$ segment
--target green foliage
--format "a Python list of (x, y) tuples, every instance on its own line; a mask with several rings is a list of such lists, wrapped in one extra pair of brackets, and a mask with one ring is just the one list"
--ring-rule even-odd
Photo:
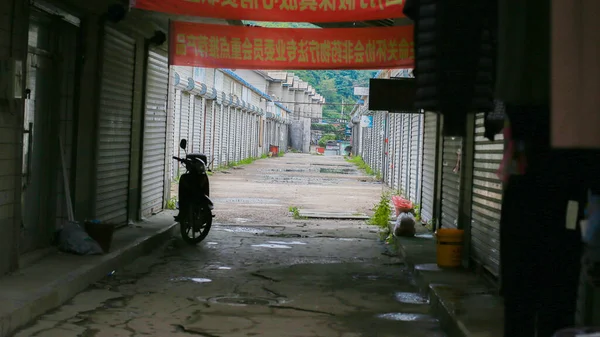
[(370, 168), (363, 160), (362, 157), (358, 156), (353, 156), (355, 157), (350, 157), (347, 161), (354, 164), (360, 169), (364, 170), (368, 175), (376, 176), (378, 174)]
[(290, 206), (288, 210), (291, 214), (294, 219), (306, 219), (306, 217), (303, 217), (300, 215), (298, 207), (292, 206)]
[(343, 124), (327, 124), (313, 123), (311, 126), (311, 130), (315, 130), (320, 131), (324, 134), (331, 134), (335, 135), (335, 139), (346, 139), (347, 137), (345, 134), (345, 125)]
[(392, 214), (392, 208), (390, 204), (390, 193), (382, 193), (379, 203), (374, 206), (374, 211), (375, 211), (374, 215), (370, 218), (368, 223), (379, 227), (384, 230), (389, 230), (389, 220)]
[(285, 156), (285, 152), (281, 151), (279, 151), (277, 156), (280, 157), (284, 157)]
[(321, 147), (325, 147), (328, 141), (335, 140), (336, 140), (336, 136), (333, 134), (326, 134), (328, 135), (324, 135), (319, 139), (318, 144)]
[(415, 218), (418, 222), (419, 221), (421, 220), (421, 205), (419, 204), (414, 204), (413, 206), (414, 210)]
[(176, 197), (172, 197), (168, 200), (167, 205), (167, 209), (171, 210), (175, 210), (176, 208), (177, 203), (177, 199)]

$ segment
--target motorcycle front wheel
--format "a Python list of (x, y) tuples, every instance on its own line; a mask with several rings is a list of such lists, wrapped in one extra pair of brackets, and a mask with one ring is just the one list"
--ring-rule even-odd
[(184, 220), (180, 222), (180, 232), (183, 240), (189, 244), (195, 245), (205, 239), (209, 232), (212, 225), (212, 212), (207, 208), (200, 208), (190, 207)]

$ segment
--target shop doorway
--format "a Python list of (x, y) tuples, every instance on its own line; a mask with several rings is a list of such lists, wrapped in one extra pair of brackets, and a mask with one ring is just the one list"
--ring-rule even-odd
[[(21, 254), (50, 245), (57, 225), (61, 225), (66, 218), (66, 205), (64, 195), (60, 148), (63, 148), (65, 168), (70, 169), (72, 156), (70, 154), (72, 140), (75, 67), (76, 61), (77, 27), (55, 14), (36, 9), (31, 10), (28, 39), (27, 76), (25, 109), (23, 121), (22, 210), (22, 217), (19, 249)], [(63, 145), (59, 147), (59, 139)]]

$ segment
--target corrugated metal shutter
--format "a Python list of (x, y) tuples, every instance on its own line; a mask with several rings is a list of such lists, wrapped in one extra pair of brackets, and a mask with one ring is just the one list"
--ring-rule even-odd
[[(175, 93), (173, 113), (173, 123), (172, 127), (173, 131), (173, 151), (172, 155), (179, 156), (180, 149), (179, 148), (179, 144), (181, 137), (180, 129), (181, 127), (181, 96), (182, 92), (176, 89)], [(173, 179), (177, 178), (179, 174), (179, 162), (174, 159), (171, 166), (172, 176)]]
[(163, 209), (163, 204), (165, 179), (165, 164), (167, 137), (167, 101), (169, 81), (169, 75), (168, 60), (166, 52), (149, 50), (148, 56), (146, 92), (145, 97), (145, 110), (143, 142), (142, 194), (141, 203), (142, 216), (148, 216)]
[(394, 127), (395, 133), (394, 144), (395, 150), (394, 159), (395, 163), (394, 172), (394, 189), (397, 191), (401, 189), (401, 178), (400, 180), (401, 169), (403, 165), (402, 160), (402, 114), (394, 113), (395, 118), (394, 121), (395, 126)]
[(391, 134), (393, 130), (392, 125), (390, 122), (391, 114), (385, 112), (384, 116), (385, 120), (385, 129), (386, 131), (384, 137), (388, 140), (384, 142), (386, 151), (387, 153), (384, 154), (386, 159), (385, 168), (386, 172), (385, 176), (386, 184), (391, 187), (393, 183), (392, 175), (393, 169), (393, 151), (392, 144), (393, 144), (390, 140)]
[(402, 114), (402, 130), (401, 145), (402, 149), (401, 156), (401, 163), (402, 163), (400, 176), (401, 184), (401, 190), (406, 197), (409, 192), (409, 177), (410, 169), (409, 171), (410, 163), (410, 114)]
[(502, 183), (496, 174), (503, 156), (504, 143), (502, 135), (497, 135), (493, 142), (484, 137), (484, 113), (476, 115), (474, 154), (472, 201), (471, 248), (472, 257), (492, 274), (497, 277), (499, 276), (500, 248), (499, 228), (502, 199)]
[(211, 104), (207, 100), (204, 117), (205, 122), (204, 127), (204, 146), (202, 152), (207, 155), (208, 161), (211, 162), (213, 155), (213, 126), (214, 128), (213, 121), (213, 112)]
[(410, 151), (410, 177), (409, 196), (410, 200), (417, 204), (420, 204), (419, 195), (420, 178), (421, 168), (421, 153), (422, 149), (421, 136), (421, 114), (414, 114), (410, 116), (411, 122)]
[(227, 107), (228, 111), (229, 126), (228, 127), (229, 132), (228, 141), (229, 146), (228, 147), (228, 162), (230, 163), (235, 162), (235, 135), (236, 131), (235, 118), (235, 109), (231, 108), (232, 107)]
[(459, 156), (457, 153), (459, 150), (462, 155), (462, 138), (458, 137), (444, 137), (443, 142), (443, 156), (442, 181), (441, 222), (442, 227), (447, 228), (456, 228), (458, 224), (459, 205), (461, 182), (461, 176), (462, 164), (458, 172), (454, 172)]
[(128, 217), (129, 171), (130, 165), (133, 93), (135, 66), (135, 40), (109, 27), (105, 27), (100, 102), (99, 132), (96, 191), (96, 204), (95, 213), (98, 220), (116, 224), (127, 223)]
[(223, 126), (222, 117), (222, 112), (220, 106), (213, 101), (212, 103), (213, 105), (215, 119), (214, 120), (214, 157), (213, 168), (219, 167), (221, 164), (222, 142), (223, 140), (221, 132), (222, 132), (222, 124)]
[(241, 126), (242, 124), (241, 133), (242, 140), (241, 143), (241, 159), (243, 160), (247, 158), (248, 140), (247, 114), (244, 111), (240, 110), (241, 120)]
[(192, 122), (192, 144), (189, 149), (190, 153), (203, 153), (204, 149), (204, 137), (205, 133), (204, 126), (205, 121), (204, 110), (205, 110), (204, 103), (204, 99), (199, 96), (194, 96), (194, 106)]
[(237, 129), (236, 136), (236, 161), (239, 161), (238, 162), (242, 160), (242, 131), (243, 127), (242, 122), (242, 114), (241, 110), (236, 109), (236, 131)]
[(396, 137), (395, 130), (395, 125), (396, 113), (388, 113), (388, 131), (389, 129), (388, 138), (388, 144), (389, 172), (388, 185), (393, 189), (394, 189), (396, 178), (394, 174), (395, 173), (396, 159), (395, 161), (396, 146), (395, 141)]
[[(195, 145), (193, 140), (193, 136), (190, 138), (191, 129), (193, 129), (193, 123), (190, 129), (190, 121), (192, 118), (193, 114), (190, 113), (190, 106), (192, 98), (190, 94), (185, 92), (181, 92), (180, 103), (180, 126), (179, 135), (180, 139), (187, 139), (188, 143), (191, 139), (193, 141), (189, 146), (188, 151), (192, 151)], [(184, 157), (185, 155), (184, 151), (178, 147), (178, 157)], [(178, 167), (182, 168), (181, 163)]]
[(436, 155), (437, 133), (437, 113), (426, 112), (424, 118), (423, 162), (422, 177), (421, 210), (421, 216), (424, 221), (427, 222), (431, 221), (434, 217), (435, 189)]

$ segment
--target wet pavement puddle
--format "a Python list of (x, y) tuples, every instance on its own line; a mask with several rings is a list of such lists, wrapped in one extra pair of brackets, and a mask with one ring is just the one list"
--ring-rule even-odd
[(398, 302), (402, 303), (411, 304), (427, 304), (429, 303), (428, 299), (423, 296), (422, 295), (417, 293), (403, 292), (399, 292), (395, 294), (395, 298)]
[(208, 245), (217, 245), (220, 243), (214, 242), (207, 242)]
[(268, 241), (269, 244), (287, 245), (306, 245), (306, 243), (298, 241), (284, 242), (286, 241)]
[(437, 322), (437, 319), (431, 316), (423, 314), (409, 313), (386, 313), (375, 316), (378, 318), (382, 319), (395, 321), (414, 322)]
[(292, 247), (284, 245), (278, 244), (255, 244), (257, 245), (252, 245), (252, 247), (263, 248), (267, 248), (284, 249), (291, 249)]
[(171, 281), (179, 282), (184, 281), (190, 281), (196, 283), (208, 283), (212, 282), (212, 280), (207, 278), (200, 278), (184, 277), (181, 277), (177, 278), (171, 279)]

